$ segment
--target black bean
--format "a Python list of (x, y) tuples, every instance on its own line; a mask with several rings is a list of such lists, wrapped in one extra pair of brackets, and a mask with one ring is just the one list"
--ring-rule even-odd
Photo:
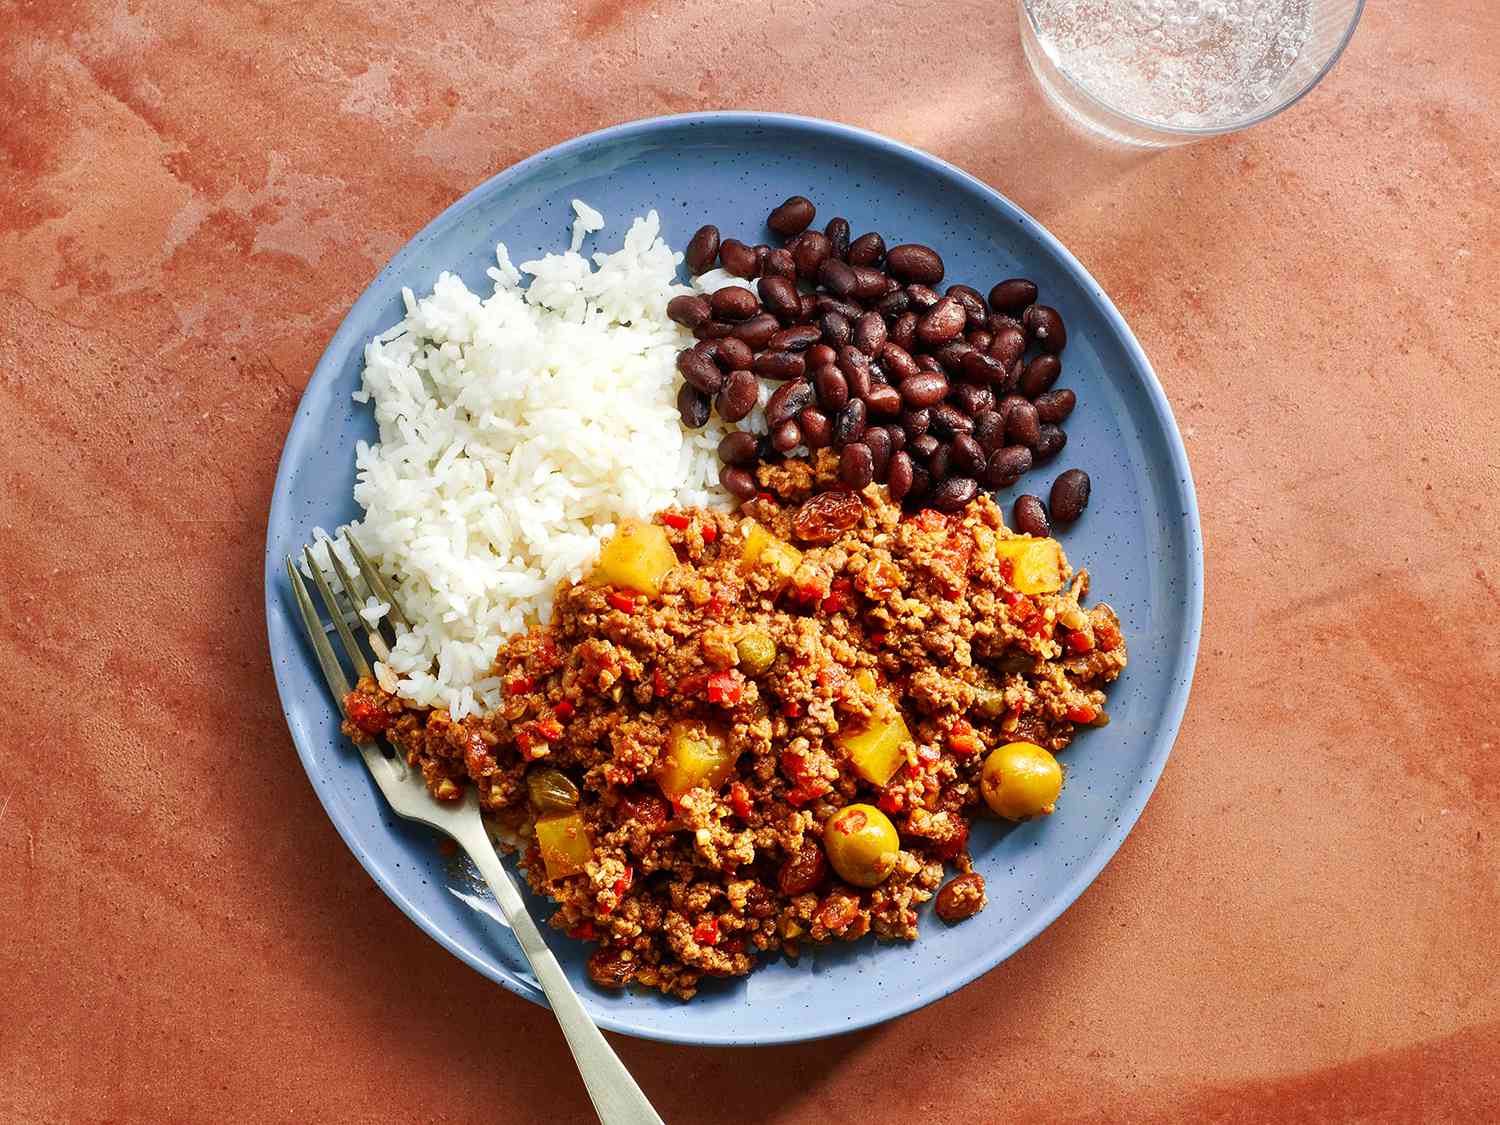
[(797, 319), (806, 322), (812, 322), (824, 310), (819, 300), (825, 297), (829, 300), (836, 300), (829, 295), (822, 295), (809, 292), (805, 292), (800, 295), (801, 310)]
[(1035, 302), (1039, 293), (1038, 287), (1030, 279), (1012, 278), (1000, 282), (991, 289), (989, 297), (990, 304), (998, 313), (1017, 315)]
[(894, 342), (887, 341), (883, 346), (879, 355), (881, 365), (892, 382), (898, 384), (908, 378), (918, 375), (921, 370), (907, 350)]
[(756, 244), (753, 248), (756, 255), (756, 260), (755, 275), (759, 276), (763, 274), (772, 248), (766, 244)]
[(960, 433), (955, 436), (951, 444), (953, 467), (961, 474), (977, 478), (984, 472), (987, 462), (986, 454), (977, 441), (967, 434)]
[(1090, 479), (1085, 471), (1077, 468), (1066, 470), (1054, 481), (1050, 494), (1051, 516), (1056, 523), (1067, 525), (1077, 520), (1088, 503), (1091, 487)]
[(813, 295), (803, 294), (811, 297), (819, 314), (834, 312), (845, 318), (852, 325), (862, 314), (864, 310), (856, 304), (843, 300), (832, 294), (823, 293)]
[(965, 338), (971, 347), (980, 352), (988, 352), (993, 342), (993, 334), (986, 329), (975, 329), (967, 332)]
[(715, 291), (708, 300), (717, 319), (728, 321), (744, 321), (759, 312), (759, 302), (754, 292), (738, 285), (729, 285)]
[(766, 406), (766, 418), (768, 426), (773, 429), (794, 418), (799, 412), (814, 404), (815, 396), (812, 384), (802, 378), (784, 383), (770, 397)]
[(987, 319), (987, 327), (992, 333), (997, 334), (1006, 328), (1013, 328), (1024, 333), (1024, 327), (1020, 320), (1013, 316), (999, 312), (993, 311)]
[(1063, 321), (1056, 309), (1044, 305), (1034, 304), (1026, 308), (1021, 320), (1028, 334), (1044, 351), (1054, 354), (1062, 352), (1066, 345), (1066, 329)]
[(1050, 389), (1061, 374), (1061, 363), (1056, 355), (1044, 353), (1035, 357), (1026, 365), (1019, 381), (1018, 388), (1021, 394), (1034, 399)]
[(884, 316), (889, 317), (896, 317), (908, 312), (911, 306), (910, 296), (903, 290), (898, 290), (884, 294), (874, 301), (873, 308)]
[(670, 320), (690, 328), (694, 328), (711, 318), (712, 312), (709, 302), (701, 296), (693, 295), (681, 295), (669, 301), (665, 310)]
[(806, 372), (805, 358), (799, 353), (783, 351), (763, 351), (756, 356), (753, 366), (755, 372), (765, 378), (777, 380), (797, 379), (803, 377)]
[(771, 212), (767, 220), (767, 226), (776, 233), (784, 237), (790, 237), (805, 231), (815, 217), (815, 208), (812, 202), (804, 196), (791, 196)]
[(820, 327), (822, 339), (826, 344), (836, 348), (849, 343), (852, 338), (852, 329), (850, 321), (840, 313), (829, 311), (822, 314), (818, 322)]
[(827, 415), (815, 407), (808, 407), (799, 413), (796, 420), (802, 433), (804, 442), (810, 450), (827, 447), (832, 442), (832, 424)]
[(895, 317), (890, 324), (888, 336), (889, 341), (910, 352), (915, 342), (915, 330), (918, 319), (915, 313), (907, 311)]
[(863, 398), (871, 413), (892, 417), (900, 413), (902, 406), (902, 399), (896, 388), (884, 383), (876, 383)]
[(744, 430), (735, 430), (726, 434), (721, 440), (718, 447), (718, 455), (725, 464), (744, 464), (751, 463), (757, 458), (759, 443), (757, 436)]
[(918, 283), (906, 285), (905, 290), (909, 303), (909, 307), (920, 314), (932, 308), (942, 299), (940, 294), (928, 286)]
[(948, 391), (948, 381), (942, 373), (924, 372), (920, 371), (902, 380), (899, 386), (900, 396), (908, 407), (915, 409), (933, 406), (943, 400)]
[(863, 489), (870, 484), (874, 477), (873, 458), (870, 448), (862, 442), (855, 441), (845, 445), (841, 453), (839, 475), (844, 484), (855, 490)]
[(677, 355), (676, 364), (686, 383), (704, 394), (714, 394), (723, 386), (725, 376), (709, 353), (705, 351), (703, 344), (684, 350)]
[(797, 267), (799, 277), (810, 281), (816, 278), (823, 263), (830, 255), (831, 245), (827, 236), (817, 231), (806, 231), (792, 251)]
[(818, 268), (817, 279), (820, 284), (829, 291), (842, 298), (846, 298), (854, 294), (857, 287), (857, 279), (853, 269), (830, 253), (822, 262)]
[(1000, 447), (1004, 440), (1004, 419), (998, 411), (991, 409), (975, 415), (974, 437), (986, 451), (992, 452)]
[(755, 276), (759, 261), (754, 248), (736, 239), (725, 239), (719, 247), (719, 256), (724, 268), (733, 275), (748, 279)]
[(966, 315), (962, 306), (953, 297), (944, 297), (928, 310), (917, 325), (917, 337), (926, 344), (937, 346), (959, 337), (963, 331)]
[(901, 425), (894, 423), (884, 427), (890, 438), (893, 451), (904, 449), (907, 443), (907, 433)]
[(1010, 368), (1023, 355), (1026, 345), (1026, 338), (1024, 332), (1018, 328), (1006, 326), (994, 332), (992, 341), (988, 350), (990, 355), (1006, 369)]
[(996, 385), (997, 392), (1003, 395), (1008, 395), (1016, 391), (1024, 366), (1024, 359), (1018, 358), (1009, 368), (1002, 382)]
[(919, 244), (903, 244), (892, 248), (886, 254), (886, 269), (894, 276), (903, 281), (930, 285), (935, 285), (942, 280), (944, 273), (944, 264), (938, 253), (929, 247)]
[(828, 221), (824, 233), (829, 239), (832, 255), (841, 260), (846, 258), (850, 242), (851, 229), (848, 220), (842, 217), (836, 217)]
[(1039, 428), (1039, 435), (1038, 442), (1035, 448), (1036, 463), (1042, 463), (1056, 456), (1067, 443), (1066, 433), (1058, 426), (1054, 424), (1042, 424)]
[(851, 395), (860, 398), (868, 394), (873, 384), (869, 359), (864, 353), (848, 345), (839, 348), (838, 367), (843, 373), (848, 383)]
[(843, 446), (849, 443), (858, 441), (866, 428), (867, 408), (862, 399), (852, 398), (845, 407), (836, 414), (833, 429), (833, 441), (835, 446)]
[(852, 344), (871, 358), (879, 355), (886, 344), (888, 335), (886, 323), (880, 313), (873, 311), (867, 311), (856, 321), (853, 327)]
[(950, 397), (954, 405), (973, 418), (985, 412), (992, 410), (995, 405), (995, 396), (993, 391), (988, 387), (965, 383), (953, 388)]
[(1010, 445), (991, 452), (984, 482), (994, 488), (1008, 487), (1016, 482), (1033, 465), (1033, 455), (1031, 450), (1022, 445)]
[(1024, 494), (1016, 499), (1013, 510), (1013, 524), (1016, 531), (1041, 538), (1049, 537), (1051, 532), (1050, 524), (1046, 510), (1040, 498), (1030, 494)]
[(892, 454), (887, 471), (887, 483), (891, 500), (899, 503), (911, 488), (913, 475), (913, 463), (910, 455), (902, 449)]
[(825, 343), (816, 343), (807, 349), (805, 357), (808, 368), (815, 373), (819, 368), (836, 364), (837, 353), (834, 348)]
[(728, 375), (715, 400), (715, 406), (720, 417), (727, 422), (738, 422), (752, 411), (758, 401), (759, 383), (755, 375), (750, 370), (736, 370)]
[(771, 429), (771, 445), (777, 452), (786, 453), (802, 443), (802, 438), (800, 429), (794, 420), (788, 420)]
[(725, 465), (720, 470), (719, 478), (721, 485), (729, 492), (741, 501), (746, 501), (756, 496), (759, 490), (757, 483), (752, 473), (744, 467)]
[(825, 411), (835, 413), (843, 409), (849, 400), (849, 388), (844, 376), (835, 366), (822, 366), (815, 371), (814, 382), (818, 401)]
[(853, 240), (849, 245), (847, 260), (851, 265), (875, 265), (885, 257), (885, 244), (882, 236), (874, 232), (869, 232)]
[(905, 499), (909, 502), (919, 499), (926, 495), (930, 487), (932, 479), (927, 469), (919, 465), (914, 465), (912, 472), (912, 482), (910, 488), (907, 492)]
[(952, 448), (950, 443), (940, 443), (927, 461), (927, 467), (934, 481), (940, 481), (949, 475), (952, 461)]
[(891, 439), (887, 429), (880, 427), (867, 427), (861, 442), (871, 451), (873, 479), (877, 481), (884, 481), (890, 457), (893, 451)]
[(776, 318), (768, 313), (761, 313), (733, 327), (733, 335), (743, 340), (755, 350), (764, 349), (770, 337), (781, 328)]
[(1066, 419), (1072, 412), (1076, 404), (1076, 395), (1072, 390), (1064, 388), (1046, 391), (1035, 398), (1035, 404), (1040, 420), (1045, 423), (1058, 423)]
[(762, 276), (777, 276), (795, 280), (796, 274), (796, 265), (792, 254), (784, 248), (772, 248), (761, 265)]
[(940, 437), (950, 437), (957, 433), (971, 433), (974, 425), (973, 419), (956, 407), (947, 403), (941, 403), (932, 407), (932, 431)]
[(715, 320), (710, 320), (699, 324), (693, 330), (694, 336), (701, 341), (717, 339), (728, 337), (734, 330), (736, 326), (731, 324)]
[(933, 353), (935, 358), (944, 370), (954, 377), (961, 375), (963, 358), (974, 350), (960, 338), (944, 344)]
[(938, 439), (927, 433), (910, 436), (907, 447), (914, 456), (925, 461), (933, 455), (940, 446)]
[(708, 396), (688, 383), (684, 383), (679, 389), (677, 396), (677, 404), (683, 425), (690, 429), (697, 429), (706, 424), (710, 416), (710, 404)]
[(997, 385), (1004, 382), (1007, 369), (997, 360), (977, 348), (964, 354), (961, 363), (961, 375), (970, 382)]
[(821, 331), (816, 325), (801, 324), (779, 330), (767, 341), (767, 349), (775, 351), (794, 351), (805, 352), (821, 339)]
[(1035, 449), (1040, 441), (1040, 425), (1035, 406), (1028, 401), (1023, 401), (1012, 406), (1006, 415), (1006, 430), (1007, 438), (1010, 443), (1023, 445)]
[(881, 299), (887, 292), (888, 275), (873, 267), (867, 266), (851, 266), (855, 279), (854, 297), (863, 301), (873, 301)]
[(721, 367), (727, 371), (750, 368), (753, 361), (754, 350), (744, 340), (732, 336), (713, 342), (716, 349), (715, 359)]
[(692, 237), (687, 245), (684, 255), (686, 264), (690, 272), (696, 275), (711, 269), (720, 251), (720, 232), (716, 226), (709, 224), (699, 228)]
[(931, 505), (941, 511), (955, 512), (960, 510), (973, 500), (978, 491), (978, 484), (972, 477), (954, 476), (942, 480), (934, 487), (931, 499)]
[(779, 274), (766, 274), (759, 279), (757, 286), (760, 297), (769, 311), (778, 316), (787, 317), (796, 317), (800, 315), (801, 304), (800, 295), (794, 282), (788, 278)]
[(918, 354), (913, 353), (916, 362), (920, 370), (938, 372), (944, 371), (942, 364), (932, 355), (925, 353)]
[(962, 306), (966, 314), (966, 330), (981, 328), (986, 322), (989, 310), (981, 294), (970, 286), (959, 284), (948, 287), (946, 295), (955, 300)]
[(916, 437), (927, 432), (931, 422), (931, 412), (929, 408), (905, 409), (901, 415), (899, 422), (909, 437)]

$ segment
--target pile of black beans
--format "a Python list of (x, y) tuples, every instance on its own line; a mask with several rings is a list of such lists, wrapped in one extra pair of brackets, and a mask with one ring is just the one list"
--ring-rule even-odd
[[(800, 447), (839, 451), (841, 481), (856, 490), (876, 481), (886, 484), (894, 500), (951, 511), (961, 509), (983, 488), (1009, 487), (1034, 466), (1053, 460), (1068, 441), (1062, 425), (1077, 403), (1073, 390), (1056, 388), (1068, 335), (1058, 310), (1038, 302), (1038, 286), (1023, 277), (1002, 280), (985, 295), (961, 283), (938, 291), (946, 270), (938, 251), (919, 243), (890, 246), (874, 231), (854, 238), (847, 219), (834, 217), (821, 232), (813, 228), (814, 204), (796, 195), (772, 211), (766, 225), (785, 242), (778, 248), (723, 238), (713, 224), (698, 229), (685, 250), (686, 265), (697, 276), (719, 265), (737, 277), (756, 280), (754, 291), (732, 284), (707, 295), (678, 296), (667, 305), (669, 318), (691, 329), (699, 342), (679, 354), (677, 364), (684, 381), (677, 402), (685, 426), (701, 428), (715, 411), (729, 424), (747, 419), (757, 403), (761, 378), (779, 383), (766, 405), (767, 434), (733, 431), (720, 442), (722, 484), (741, 500), (757, 494), (754, 466)], [(1053, 519), (1063, 524), (1077, 518), (1088, 498), (1088, 477), (1070, 469), (1051, 492)], [(1025, 532), (1050, 533), (1046, 506), (1027, 496)]]

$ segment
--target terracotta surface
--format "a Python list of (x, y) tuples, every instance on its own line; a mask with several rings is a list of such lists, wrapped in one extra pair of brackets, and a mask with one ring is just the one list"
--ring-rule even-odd
[(1056, 231), (1111, 292), (1158, 366), (1194, 460), (1208, 550), (1206, 628), (1195, 692), (1171, 764), (1136, 831), (1093, 888), (1037, 942), (962, 993), (887, 1027), (822, 1044), (761, 1052), (617, 1044), (669, 1122), (941, 1120), (1493, 1121), (1500, 1118), (1500, 642), (1500, 395), (1500, 6), (1461, 0), (1373, 4), (1349, 53), (1320, 91), (1252, 133), (1156, 156), (1101, 151), (1061, 131), (1028, 82), (1009, 3), (710, 5), (699, 0), (521, 4), (0, 0), (0, 657), (9, 673), (0, 841), (0, 1121), (583, 1121), (589, 1109), (549, 1016), (462, 967), (397, 913), (343, 848), (296, 764), (267, 667), (259, 585), (262, 534), (276, 460), (298, 396), (331, 330), (390, 253), (443, 206), (497, 169), (567, 136), (632, 117), (718, 106), (806, 111), (869, 127), (932, 150), (992, 182)]

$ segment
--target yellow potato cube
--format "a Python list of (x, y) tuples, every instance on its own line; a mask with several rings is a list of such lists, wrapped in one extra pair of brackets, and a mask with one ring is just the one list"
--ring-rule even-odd
[(1000, 559), (1009, 559), (1012, 565), (1012, 584), (1019, 593), (1026, 594), (1050, 593), (1061, 589), (1064, 583), (1063, 570), (1064, 562), (1061, 548), (1056, 540), (1025, 537), (996, 541), (995, 549)]
[(541, 818), (535, 822), (535, 834), (549, 880), (580, 873), (593, 854), (593, 842), (581, 814), (575, 811)]
[[(903, 746), (913, 740), (901, 712), (888, 697), (882, 694), (878, 696), (875, 710), (869, 722), (858, 730), (841, 729), (834, 737), (835, 743), (843, 749), (856, 773), (871, 784), (881, 786), (886, 785), (905, 762)], [(856, 683), (867, 692), (875, 692), (877, 687), (873, 675), (866, 669), (861, 669), (854, 677)]]
[(762, 566), (769, 568), (783, 579), (789, 579), (800, 564), (802, 553), (796, 547), (773, 535), (760, 525), (752, 522), (747, 532), (742, 551), (742, 566), (747, 570)]
[(622, 526), (603, 546), (591, 577), (593, 583), (627, 588), (652, 597), (659, 594), (663, 578), (677, 563), (677, 557), (664, 529), (658, 525), (629, 523)]
[(656, 767), (654, 776), (663, 794), (673, 801), (693, 788), (702, 787), (716, 790), (732, 777), (737, 756), (723, 729), (698, 720), (677, 720), (669, 728), (666, 752)]

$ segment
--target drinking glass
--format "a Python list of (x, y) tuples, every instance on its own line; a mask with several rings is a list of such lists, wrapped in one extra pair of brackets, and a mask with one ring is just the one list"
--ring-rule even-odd
[(1173, 146), (1243, 129), (1281, 112), (1311, 90), (1335, 64), (1354, 33), (1365, 0), (1019, 0), (1019, 20), (1024, 51), (1043, 91), (1064, 116), (1117, 142), (1148, 147)]

